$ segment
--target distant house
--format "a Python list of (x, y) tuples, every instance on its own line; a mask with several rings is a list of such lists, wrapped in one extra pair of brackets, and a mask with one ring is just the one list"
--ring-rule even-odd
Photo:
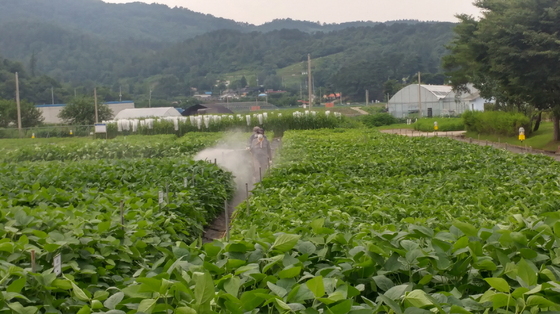
[(183, 116), (189, 116), (199, 114), (233, 114), (233, 111), (232, 111), (225, 107), (221, 105), (211, 104), (200, 104), (198, 105), (194, 105), (184, 110), (182, 113)]
[[(35, 106), (40, 110), (42, 115), (44, 118), (44, 123), (49, 124), (59, 124), (64, 122), (58, 116), (66, 104), (49, 104), (51, 105), (44, 104), (46, 105), (39, 105)], [(112, 110), (114, 116), (116, 115), (122, 111), (122, 110), (135, 108), (135, 105), (133, 101), (113, 101), (104, 103)]]

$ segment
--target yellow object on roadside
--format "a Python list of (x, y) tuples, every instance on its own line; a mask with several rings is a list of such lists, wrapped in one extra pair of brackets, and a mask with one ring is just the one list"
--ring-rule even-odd
[(520, 141), (524, 141), (525, 139), (525, 134), (521, 133), (523, 134), (519, 134), (519, 139)]

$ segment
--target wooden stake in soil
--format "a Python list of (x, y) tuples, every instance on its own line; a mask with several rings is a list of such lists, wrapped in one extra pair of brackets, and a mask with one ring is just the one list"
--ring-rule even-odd
[(226, 201), (225, 199), (224, 204), (225, 221), (226, 241), (229, 241), (229, 217), (228, 208), (227, 199)]
[(31, 270), (34, 274), (36, 267), (36, 261), (35, 250), (31, 250)]
[(124, 229), (124, 202), (125, 201), (121, 200), (120, 205), (120, 209), (121, 223), (121, 227), (123, 231)]
[(262, 167), (259, 167), (259, 182), (262, 181)]
[(246, 197), (247, 211), (247, 215), (250, 215), (250, 211), (249, 194), (249, 187), (247, 182), (246, 185)]

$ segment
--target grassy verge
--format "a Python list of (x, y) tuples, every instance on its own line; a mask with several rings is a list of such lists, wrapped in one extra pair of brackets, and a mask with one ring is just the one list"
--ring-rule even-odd
[(382, 126), (377, 128), (379, 130), (400, 129), (412, 129), (414, 128), (413, 124), (409, 125), (405, 124), (407, 123), (403, 123), (401, 124), (395, 124)]
[(540, 149), (550, 151), (556, 151), (560, 143), (553, 141), (553, 124), (550, 122), (543, 122), (538, 131), (535, 132), (529, 137), (523, 143), (518, 140), (517, 136), (507, 137), (496, 135), (485, 135), (479, 134), (475, 132), (467, 132), (465, 137), (470, 138), (483, 140), (487, 140), (493, 142), (498, 142), (521, 146), (527, 145), (528, 147), (532, 147), (536, 149)]

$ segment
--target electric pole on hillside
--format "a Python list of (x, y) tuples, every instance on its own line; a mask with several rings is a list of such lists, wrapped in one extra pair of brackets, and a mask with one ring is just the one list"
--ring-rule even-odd
[(366, 106), (369, 105), (369, 91), (367, 90), (365, 91), (366, 95)]
[(122, 88), (123, 87), (119, 86), (119, 102), (122, 102)]
[(51, 86), (51, 97), (52, 105), (54, 105), (54, 88), (55, 87)]
[(20, 98), (19, 85), (19, 81), (18, 72), (15, 73), (16, 89), (16, 98), (17, 112), (18, 128), (19, 136), (21, 139), (22, 133), (22, 126), (21, 115)]
[(95, 122), (97, 125), (98, 121), (98, 112), (97, 97), (96, 88), (94, 88), (94, 97), (95, 113)]
[(313, 108), (312, 107), (312, 86), (311, 67), (311, 58), (309, 53), (308, 56), (308, 91), (309, 109)]
[(420, 117), (424, 116), (423, 115), (422, 108), (421, 91), (421, 72), (418, 72), (418, 97), (419, 109)]

